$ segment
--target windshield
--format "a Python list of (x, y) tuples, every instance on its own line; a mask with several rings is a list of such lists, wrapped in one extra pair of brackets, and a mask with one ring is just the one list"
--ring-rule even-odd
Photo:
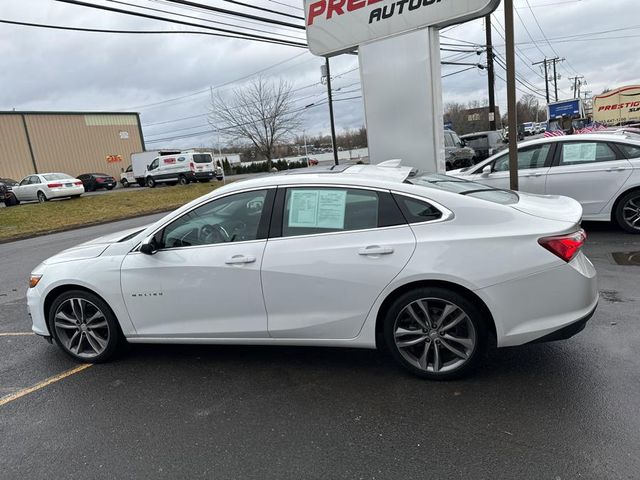
[(55, 173), (51, 174), (44, 175), (42, 176), (48, 181), (61, 180), (73, 179), (73, 177), (69, 176), (70, 175), (59, 173)]
[(465, 140), (470, 147), (476, 148), (489, 147), (489, 139), (488, 135), (477, 135), (475, 136), (466, 136), (462, 138)]
[(195, 163), (210, 163), (212, 162), (212, 158), (210, 154), (193, 154), (193, 159)]
[(481, 184), (452, 177), (446, 175), (432, 174), (422, 174), (407, 180), (406, 183), (427, 187), (434, 188), (477, 198), (504, 205), (510, 205), (518, 203), (519, 199), (518, 194), (512, 191), (495, 189)]

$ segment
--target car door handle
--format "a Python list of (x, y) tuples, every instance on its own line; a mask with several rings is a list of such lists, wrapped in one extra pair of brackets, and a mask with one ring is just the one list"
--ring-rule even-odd
[(371, 245), (360, 249), (357, 254), (364, 256), (375, 255), (388, 255), (394, 253), (394, 249), (390, 247), (387, 247), (375, 245)]
[(525, 177), (540, 177), (544, 174), (540, 173), (531, 173), (533, 174), (527, 174), (523, 176)]
[(229, 265), (243, 264), (254, 263), (257, 259), (253, 256), (238, 255), (234, 255), (226, 260), (225, 263)]

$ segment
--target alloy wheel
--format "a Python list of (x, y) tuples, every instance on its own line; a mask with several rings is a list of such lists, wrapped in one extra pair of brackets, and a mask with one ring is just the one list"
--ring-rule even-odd
[(103, 353), (109, 344), (111, 334), (108, 322), (104, 314), (94, 303), (82, 298), (69, 298), (59, 305), (55, 313), (53, 322), (57, 337), (61, 344), (71, 353), (79, 357), (90, 359), (98, 356)]
[(640, 230), (640, 196), (636, 196), (629, 199), (625, 204), (623, 208), (623, 218), (626, 224), (631, 228)]
[(424, 372), (436, 373), (444, 373), (454, 371), (466, 364), (475, 351), (477, 343), (477, 335), (476, 330), (469, 316), (462, 308), (447, 300), (436, 298), (423, 298), (414, 301), (405, 306), (397, 316), (394, 326), (394, 338), (396, 347), (403, 358), (413, 366)]

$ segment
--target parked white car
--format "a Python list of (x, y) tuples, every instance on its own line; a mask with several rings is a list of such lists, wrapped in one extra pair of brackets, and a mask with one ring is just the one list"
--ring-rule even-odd
[[(613, 134), (583, 134), (539, 139), (521, 143), (518, 147), (519, 187), (523, 192), (569, 196), (580, 202), (584, 210), (583, 219), (593, 221), (613, 221), (626, 231), (640, 234), (640, 140), (636, 135)], [(481, 183), (496, 188), (509, 189), (509, 165), (508, 152), (502, 152), (471, 168), (447, 172), (451, 175)]]
[(147, 228), (123, 232), (80, 245), (48, 259), (32, 272), (27, 298), (35, 334), (53, 339), (63, 351), (80, 361), (99, 362), (109, 359), (122, 339), (135, 343), (302, 345), (371, 348), (386, 346), (401, 366), (422, 377), (444, 379), (461, 375), (477, 364), (490, 343), (503, 347), (567, 338), (581, 331), (597, 306), (598, 298), (595, 269), (581, 251), (585, 236), (579, 225), (582, 209), (576, 201), (565, 197), (546, 197), (503, 191), (441, 175), (413, 175), (411, 168), (390, 164), (346, 166), (318, 173), (267, 176), (227, 185), (182, 207)]
[(85, 192), (82, 181), (69, 175), (62, 173), (45, 173), (43, 174), (35, 174), (25, 177), (18, 185), (13, 187), (14, 194), (20, 202), (37, 200), (42, 203), (55, 198), (78, 197)]

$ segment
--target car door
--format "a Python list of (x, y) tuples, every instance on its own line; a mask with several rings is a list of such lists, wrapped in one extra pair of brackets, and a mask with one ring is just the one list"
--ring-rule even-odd
[(18, 186), (13, 187), (14, 194), (18, 200), (23, 201), (29, 200), (28, 194), (29, 190), (28, 186), (30, 181), (31, 176), (27, 176), (19, 182)]
[(18, 193), (17, 198), (21, 201), (28, 201), (37, 199), (37, 193), (38, 187), (41, 183), (40, 178), (36, 175), (32, 175), (27, 177), (21, 181), (18, 187)]
[(415, 237), (389, 193), (369, 189), (333, 186), (302, 186), (283, 189), (279, 187), (270, 237), (265, 252), (262, 268), (262, 279), (270, 336), (276, 338), (349, 339), (358, 335), (373, 304), (382, 291), (406, 265), (415, 248)]
[[(548, 142), (518, 149), (518, 168), (519, 190), (529, 193), (544, 194), (545, 190), (546, 177), (552, 160), (553, 143)], [(492, 170), (490, 173), (477, 173), (472, 179), (478, 182), (495, 188), (504, 189), (510, 189), (509, 153), (506, 152), (491, 162)]]
[(185, 213), (152, 235), (158, 252), (151, 255), (134, 250), (125, 257), (121, 267), (121, 284), (124, 300), (138, 335), (144, 337), (168, 336), (178, 338), (259, 338), (267, 336), (267, 317), (263, 299), (260, 271), (265, 246), (275, 189), (263, 189), (236, 193), (212, 200)]
[(547, 175), (546, 193), (571, 197), (578, 201), (582, 204), (585, 216), (599, 214), (609, 202), (623, 186), (632, 172), (632, 165), (615, 146), (608, 142), (595, 140), (575, 141), (568, 139), (559, 143), (554, 164)]

